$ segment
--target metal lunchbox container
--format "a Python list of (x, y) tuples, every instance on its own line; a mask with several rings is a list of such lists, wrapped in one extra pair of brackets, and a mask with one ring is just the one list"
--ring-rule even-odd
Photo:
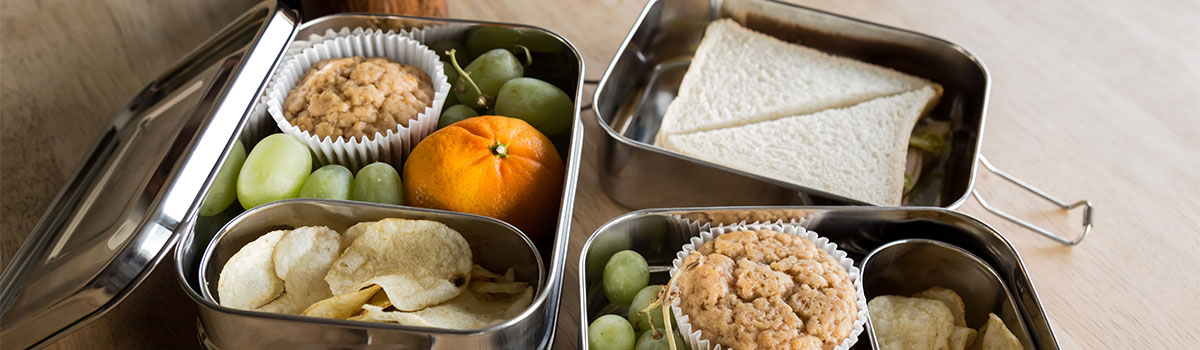
[[(1017, 252), (998, 231), (971, 216), (953, 211), (972, 195), (989, 211), (1069, 246), (1079, 243), (1091, 229), (1091, 203), (1065, 203), (994, 168), (980, 153), (991, 76), (982, 62), (965, 48), (938, 38), (774, 0), (649, 0), (595, 90), (593, 108), (605, 136), (600, 143), (603, 174), (599, 177), (609, 197), (622, 206), (638, 210), (618, 216), (596, 230), (585, 245), (580, 256), (580, 348), (588, 348), (588, 324), (601, 314), (626, 311), (608, 305), (599, 281), (605, 261), (616, 251), (629, 248), (644, 256), (650, 265), (650, 284), (665, 284), (676, 252), (697, 232), (691, 223), (713, 225), (807, 219), (806, 227), (837, 244), (862, 268), (866, 260), (881, 262), (871, 266), (887, 266), (886, 260), (906, 257), (905, 250), (933, 252), (928, 246), (940, 247), (939, 254), (954, 255), (961, 261), (976, 262), (973, 269), (955, 265), (938, 272), (955, 271), (971, 277), (947, 283), (975, 305), (974, 323), (983, 309), (999, 314), (1027, 348), (1058, 349), (1057, 341)], [(950, 124), (949, 142), (951, 150), (936, 158), (924, 157), (920, 177), (940, 180), (925, 191), (905, 198), (904, 207), (873, 207), (839, 195), (780, 181), (678, 154), (652, 145), (665, 111), (674, 98), (707, 25), (718, 18), (731, 18), (745, 27), (790, 42), (798, 42), (821, 51), (883, 66), (936, 81), (945, 88), (941, 101), (926, 118)], [(1068, 239), (1030, 224), (989, 206), (973, 189), (978, 164), (1065, 209), (1084, 206), (1083, 235)], [(898, 284), (895, 278), (909, 271), (874, 267), (861, 273), (868, 298), (890, 293), (906, 295), (930, 287)], [(869, 320), (865, 330), (854, 349), (878, 349)]]
[[(876, 267), (862, 268), (872, 260), (885, 260), (884, 249), (922, 242), (964, 252), (968, 258), (977, 259), (987, 274), (960, 273), (965, 267), (942, 265), (924, 268), (944, 273), (935, 275), (937, 285), (955, 289), (966, 301), (969, 325), (979, 327), (989, 311), (998, 314), (1026, 348), (1059, 349), (1056, 338), (1020, 256), (1010, 243), (992, 227), (968, 215), (942, 208), (815, 207), (770, 206), (766, 207), (719, 207), (639, 210), (617, 217), (598, 228), (582, 249), (579, 268), (580, 308), (580, 348), (588, 349), (588, 324), (596, 317), (615, 310), (606, 309), (607, 302), (600, 284), (602, 267), (610, 256), (619, 250), (632, 249), (645, 257), (649, 265), (651, 284), (666, 284), (676, 251), (707, 227), (753, 222), (797, 221), (806, 220), (806, 228), (837, 244), (862, 270), (861, 276), (867, 299), (884, 294), (916, 292), (934, 285), (912, 285), (898, 288), (894, 277), (903, 275), (895, 271), (873, 272)], [(868, 325), (853, 349), (878, 349), (868, 319)], [(921, 262), (937, 265), (941, 260), (930, 258)], [(972, 298), (983, 294), (988, 298)], [(927, 258), (929, 253), (917, 256)]]
[[(137, 287), (174, 247), (174, 268), (181, 286), (201, 311), (200, 327), (207, 345), (219, 347), (360, 347), (380, 345), (406, 348), (521, 347), (540, 348), (552, 343), (558, 314), (583, 133), (579, 117), (584, 67), (578, 52), (565, 38), (539, 28), (513, 24), (403, 16), (360, 14), (332, 15), (301, 24), (298, 13), (272, 0), (257, 4), (149, 85), (120, 113), (38, 223), (0, 278), (0, 335), (8, 346), (21, 348), (45, 346), (107, 312)], [(198, 208), (225, 157), (239, 137), (249, 147), (266, 131), (276, 127), (252, 119), (258, 99), (295, 39), (332, 29), (361, 27), (395, 30), (447, 24), (463, 26), (497, 26), (525, 28), (548, 36), (561, 43), (563, 50), (556, 56), (562, 75), (552, 82), (575, 98), (576, 109), (569, 131), (552, 138), (567, 166), (554, 236), (538, 246), (545, 269), (545, 282), (538, 287), (531, 308), (507, 323), (473, 331), (450, 331), (386, 325), (331, 324), (318, 318), (290, 319), (222, 307), (203, 296), (198, 277), (202, 252), (216, 233), (235, 213), (226, 212), (212, 217), (198, 217)], [(303, 344), (285, 341), (300, 334)], [(233, 343), (254, 338), (255, 344)], [(270, 324), (270, 331), (258, 327)]]
[(544, 329), (548, 322), (554, 322), (551, 315), (541, 310), (540, 304), (533, 303), (520, 315), (503, 323), (476, 330), (446, 330), (371, 322), (363, 322), (241, 310), (214, 305), (220, 273), (228, 259), (245, 245), (262, 234), (281, 227), (325, 226), (341, 232), (359, 222), (395, 218), (431, 220), (443, 223), (460, 232), (471, 246), (474, 262), (492, 271), (501, 271), (512, 266), (517, 280), (529, 282), (538, 293), (548, 288), (543, 261), (533, 242), (516, 228), (499, 220), (476, 215), (419, 208), (335, 200), (291, 199), (261, 205), (246, 211), (230, 221), (208, 242), (192, 241), (197, 246), (177, 250), (177, 257), (191, 261), (199, 258), (199, 264), (178, 264), (180, 273), (197, 282), (201, 297), (192, 297), (201, 303), (199, 328), (201, 343), (210, 348), (271, 348), (361, 346), (394, 346), (451, 348), (455, 349), (497, 347), (537, 348), (550, 334), (539, 337), (526, 335)]
[[(990, 80), (986, 67), (973, 54), (958, 45), (926, 35), (849, 18), (796, 5), (770, 0), (650, 0), (609, 66), (596, 89), (593, 108), (607, 136), (603, 141), (604, 186), (615, 201), (631, 208), (728, 205), (862, 205), (866, 203), (843, 196), (750, 173), (690, 157), (652, 145), (666, 108), (672, 102), (708, 23), (719, 18), (731, 18), (748, 28), (790, 42), (797, 42), (825, 52), (895, 69), (940, 83), (945, 88), (941, 100), (927, 118), (950, 123), (950, 151), (924, 161), (920, 178), (932, 180), (927, 191), (909, 196), (905, 205), (956, 208), (971, 194), (982, 137)], [(689, 176), (665, 176), (661, 174), (676, 174)]]
[[(824, 52), (882, 66), (935, 81), (945, 88), (940, 101), (925, 119), (949, 123), (948, 152), (922, 157), (915, 189), (904, 198), (903, 206), (924, 206), (956, 209), (972, 195), (987, 211), (1068, 246), (1081, 242), (1092, 228), (1092, 204), (1088, 201), (1064, 202), (996, 168), (980, 154), (991, 76), (981, 60), (964, 47), (935, 37), (774, 0), (649, 0), (595, 89), (593, 107), (599, 125), (606, 135), (601, 142), (602, 184), (611, 199), (630, 209), (665, 207), (746, 205), (866, 205), (870, 204), (828, 192), (738, 170), (673, 152), (652, 145), (664, 113), (678, 92), (678, 88), (709, 22), (722, 18), (731, 18), (747, 28), (790, 42), (797, 42)], [(1046, 230), (989, 205), (974, 188), (977, 164), (1065, 210), (1083, 206), (1083, 233), (1071, 238)]]

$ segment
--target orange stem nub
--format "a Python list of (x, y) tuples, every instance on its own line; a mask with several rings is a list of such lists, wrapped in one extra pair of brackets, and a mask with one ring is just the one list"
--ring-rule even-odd
[(508, 144), (502, 144), (498, 141), (494, 141), (496, 142), (491, 146), (489, 148), (492, 152), (493, 155), (501, 158), (505, 158), (508, 156), (507, 152), (507, 148)]

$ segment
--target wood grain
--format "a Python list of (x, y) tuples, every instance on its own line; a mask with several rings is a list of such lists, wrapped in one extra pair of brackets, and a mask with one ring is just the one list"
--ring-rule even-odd
[[(987, 213), (972, 201), (960, 209), (994, 225), (1009, 238), (1023, 257), (1061, 344), (1068, 349), (1158, 349), (1200, 343), (1200, 276), (1194, 272), (1200, 260), (1200, 162), (1200, 3), (1193, 1), (1009, 1), (963, 0), (858, 1), (808, 0), (804, 5), (938, 36), (963, 45), (984, 59), (994, 78), (983, 152), (994, 164), (1065, 199), (1089, 198), (1097, 205), (1096, 230), (1076, 248), (1061, 247)], [(66, 1), (13, 0), (0, 2), (0, 187), (2, 198), (0, 265), (6, 263), (111, 117), (141, 87), (253, 2), (209, 0), (170, 2), (142, 0)], [(449, 15), (456, 17), (527, 23), (550, 29), (570, 39), (584, 55), (588, 78), (598, 78), (643, 6), (642, 0), (512, 1), (450, 0)], [(57, 349), (131, 349), (196, 348), (194, 307), (184, 298), (165, 263), (133, 294), (110, 313), (51, 346)], [(556, 348), (577, 348), (576, 258), (586, 237), (604, 222), (626, 211), (609, 200), (600, 187), (597, 141), (602, 137), (590, 112), (583, 114), (587, 131)], [(1060, 232), (1076, 233), (1080, 214), (1060, 212), (993, 175), (980, 172), (976, 187), (989, 201)]]
[(445, 0), (351, 0), (339, 1), (317, 0), (302, 0), (300, 7), (306, 18), (316, 18), (324, 15), (347, 12), (357, 12), (380, 13), (432, 17), (445, 17), (447, 13), (447, 4)]

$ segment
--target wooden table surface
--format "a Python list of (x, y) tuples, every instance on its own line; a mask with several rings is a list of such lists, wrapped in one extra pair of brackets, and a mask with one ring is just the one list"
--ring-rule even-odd
[[(1065, 199), (1087, 198), (1097, 204), (1095, 231), (1081, 246), (1062, 247), (985, 212), (973, 201), (959, 209), (989, 222), (1009, 238), (1021, 254), (1062, 346), (1069, 349), (1160, 349), (1200, 343), (1200, 253), (1200, 56), (1200, 1), (1035, 1), (949, 0), (867, 1), (806, 0), (804, 5), (942, 37), (971, 49), (988, 64), (994, 80), (983, 151), (994, 164)], [(242, 0), (157, 1), (149, 0), (4, 0), (0, 9), (0, 92), (2, 141), (0, 176), (3, 207), (0, 261), (5, 264), (115, 113), (146, 83), (253, 3)], [(598, 79), (644, 4), (641, 0), (516, 1), (452, 0), (450, 16), (535, 24), (564, 35), (578, 46), (586, 61), (588, 78)], [(135, 349), (196, 348), (195, 311), (163, 263), (140, 288), (111, 312), (51, 346), (63, 349)], [(583, 114), (587, 131), (556, 349), (577, 347), (576, 271), (578, 251), (589, 234), (605, 221), (628, 210), (611, 203), (598, 184), (597, 142), (602, 136), (590, 111)], [(1080, 214), (1061, 212), (982, 170), (976, 188), (992, 202), (1056, 231), (1077, 233)]]

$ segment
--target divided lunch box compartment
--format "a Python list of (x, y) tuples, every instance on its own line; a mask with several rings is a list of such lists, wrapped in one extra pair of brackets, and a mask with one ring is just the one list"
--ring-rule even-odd
[[(937, 286), (955, 289), (964, 299), (969, 325), (978, 328), (989, 312), (996, 313), (1028, 349), (1059, 349), (1051, 327), (1019, 255), (1009, 242), (990, 226), (967, 215), (943, 208), (855, 207), (810, 207), (769, 206), (765, 207), (724, 207), (639, 210), (617, 217), (598, 228), (583, 247), (579, 264), (580, 314), (585, 321), (580, 324), (580, 349), (589, 349), (587, 328), (590, 321), (606, 313), (625, 315), (625, 310), (610, 308), (601, 285), (601, 272), (606, 261), (617, 251), (631, 249), (642, 255), (650, 265), (650, 284), (666, 284), (673, 259), (684, 244), (708, 227), (746, 223), (808, 220), (806, 228), (837, 244), (859, 267), (867, 298), (894, 293), (911, 293)], [(913, 244), (925, 240), (961, 250), (981, 261), (990, 274), (963, 273), (965, 267), (942, 263), (941, 259), (930, 259), (930, 266), (922, 266), (932, 275), (943, 277), (934, 283), (915, 279), (910, 283), (889, 280), (886, 274), (863, 269), (864, 258), (874, 250), (883, 246)], [(853, 349), (878, 349), (869, 322)], [(972, 297), (984, 294), (990, 298)], [(1000, 290), (988, 289), (1000, 285)]]
[[(174, 265), (181, 287), (199, 308), (198, 332), (206, 348), (376, 347), (453, 349), (474, 348), (544, 348), (553, 343), (566, 261), (583, 132), (578, 112), (581, 105), (584, 63), (570, 41), (544, 29), (515, 24), (374, 14), (338, 14), (300, 23), (298, 13), (272, 0), (256, 5), (144, 89), (115, 120), (29, 236), (0, 279), (0, 336), (12, 348), (43, 347), (110, 310), (142, 282), (158, 262), (174, 249)], [(278, 64), (284, 60), (294, 42), (331, 30), (362, 28), (399, 31), (435, 27), (464, 31), (475, 26), (519, 27), (543, 33), (562, 44), (561, 52), (538, 57), (561, 73), (545, 79), (574, 97), (575, 111), (568, 131), (551, 138), (567, 166), (553, 237), (536, 243), (544, 269), (544, 279), (537, 285), (531, 306), (514, 319), (483, 329), (458, 331), (255, 312), (222, 307), (204, 295), (199, 277), (201, 257), (215, 234), (241, 211), (238, 206), (211, 217), (198, 217), (199, 203), (235, 141), (241, 140), (248, 151), (261, 138), (277, 130), (275, 123), (257, 104)], [(327, 210), (359, 205), (355, 212), (395, 213), (399, 217), (463, 217), (452, 221), (469, 228), (470, 215), (399, 206), (316, 203)], [(257, 214), (287, 211), (255, 210), (239, 218), (244, 221)], [(512, 252), (495, 252), (499, 257)]]

